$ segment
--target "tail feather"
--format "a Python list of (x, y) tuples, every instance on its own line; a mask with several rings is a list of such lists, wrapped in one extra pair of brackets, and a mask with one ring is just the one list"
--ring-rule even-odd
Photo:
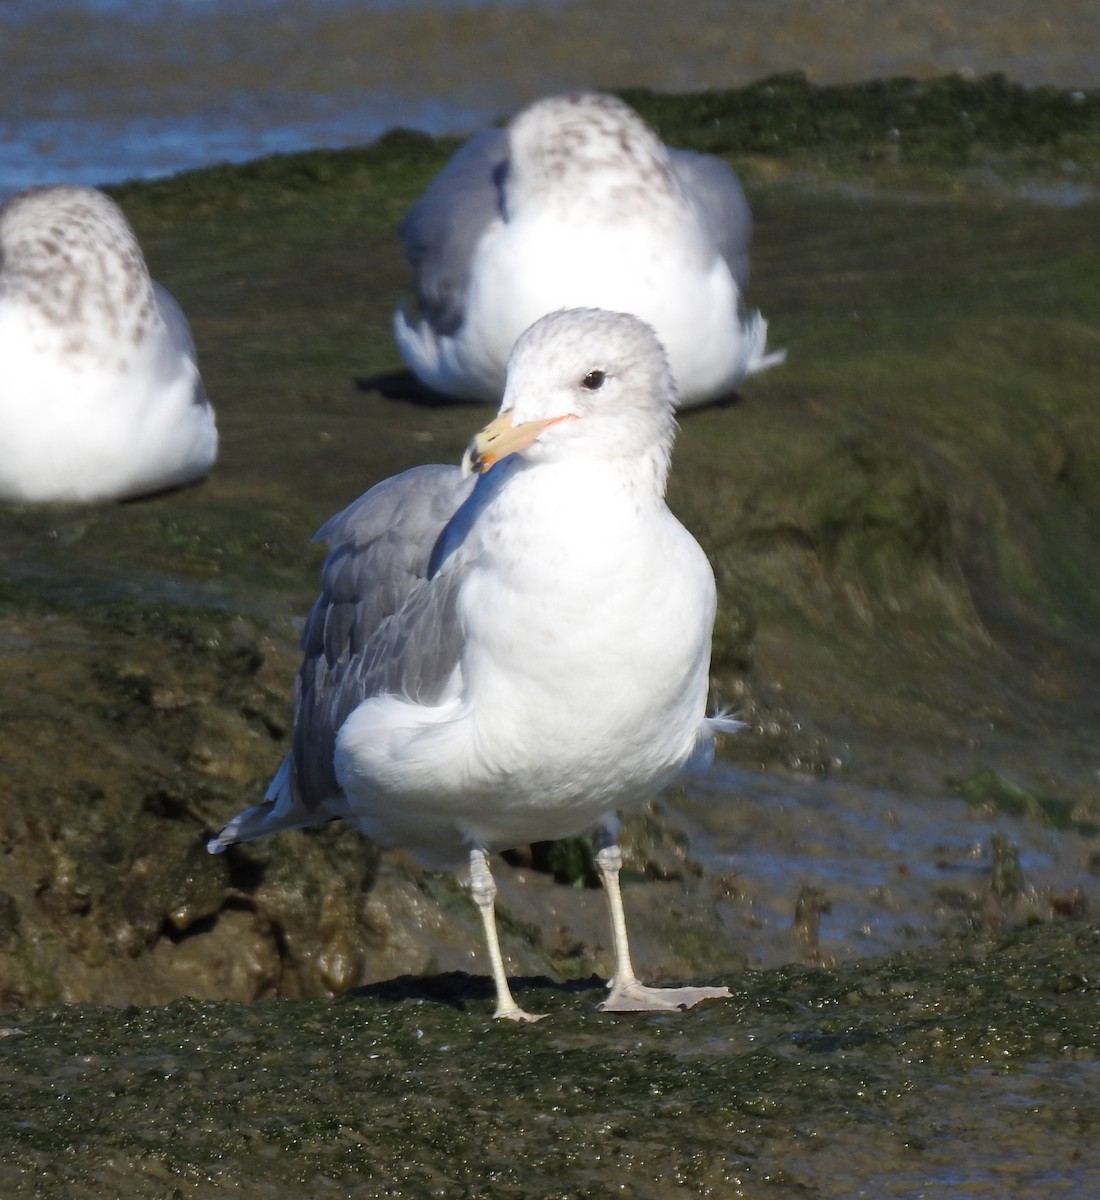
[(393, 315), (393, 333), (404, 361), (420, 380), (435, 391), (455, 398), (499, 403), (503, 393), (504, 379), (503, 363), (497, 371), (486, 363), (471, 359), (464, 339), (457, 334), (453, 336), (438, 333), (423, 319), (414, 325), (400, 307)]
[(293, 756), (287, 755), (269, 786), (262, 803), (244, 810), (229, 821), (217, 836), (208, 841), (207, 848), (211, 854), (222, 853), (232, 844), (253, 840), (278, 832), (321, 824), (340, 814), (330, 810), (328, 805), (309, 807), (302, 802), (294, 785)]
[(426, 322), (420, 321), (413, 325), (403, 308), (398, 308), (393, 315), (393, 333), (402, 357), (415, 374), (428, 381), (436, 379), (441, 373), (440, 349), (438, 340)]
[(736, 733), (745, 727), (745, 723), (731, 716), (728, 711), (724, 710), (703, 719), (693, 752), (682, 769), (682, 774), (700, 774), (709, 769), (713, 761), (716, 736)]
[(745, 722), (731, 715), (729, 710), (723, 709), (711, 716), (704, 719), (704, 726), (712, 741), (715, 735), (724, 735), (736, 733), (747, 726)]
[(787, 357), (786, 348), (766, 353), (768, 321), (757, 310), (743, 323), (743, 330), (748, 346), (745, 375), (749, 376), (783, 363)]

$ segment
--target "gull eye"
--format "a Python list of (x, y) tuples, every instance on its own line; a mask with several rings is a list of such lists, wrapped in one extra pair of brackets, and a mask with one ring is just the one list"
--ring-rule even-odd
[(606, 378), (606, 372), (599, 370), (592, 370), (581, 380), (581, 385), (585, 390), (594, 391), (599, 390), (602, 386)]

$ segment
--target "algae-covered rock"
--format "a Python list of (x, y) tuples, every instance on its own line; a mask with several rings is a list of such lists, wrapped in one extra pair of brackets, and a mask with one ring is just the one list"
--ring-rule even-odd
[[(1100, 107), (1096, 94), (1021, 89), (1002, 80), (898, 80), (828, 89), (785, 77), (736, 92), (674, 97), (631, 95), (670, 143), (725, 154), (743, 173), (757, 220), (750, 301), (770, 315), (770, 340), (790, 357), (727, 404), (682, 416), (669, 500), (712, 557), (720, 591), (714, 651), (714, 697), (747, 723), (720, 751), (728, 761), (793, 779), (838, 779), (889, 790), (898, 805), (961, 790), (984, 812), (1019, 811), (1084, 838), (1096, 820), (1095, 682), (1100, 664), (1100, 341), (1100, 260), (1095, 239)], [(203, 842), (230, 814), (258, 800), (285, 751), (299, 624), (312, 599), (321, 552), (308, 541), (322, 522), (377, 480), (421, 461), (456, 461), (483, 413), (427, 396), (400, 369), (389, 317), (410, 287), (395, 227), (454, 144), (399, 132), (363, 149), (281, 157), (115, 189), (151, 264), (190, 315), (222, 436), (222, 460), (202, 487), (119, 507), (5, 509), (0, 544), (9, 568), (0, 597), (0, 1003), (318, 995), (404, 973), (477, 967), (478, 923), (456, 883), (385, 860), (349, 829), (290, 835), (211, 858)], [(730, 929), (748, 928), (765, 883), (699, 870), (701, 855), (643, 817), (630, 827), (637, 885), (626, 896), (644, 965), (652, 975), (729, 970), (745, 957)], [(509, 968), (568, 977), (607, 968), (601, 896), (550, 879), (592, 884), (591, 861), (575, 845), (553, 862), (521, 857), (500, 873)], [(792, 958), (818, 953), (792, 926), (800, 893), (804, 928), (829, 921), (829, 888), (799, 879), (776, 901), (789, 915), (776, 935)], [(1075, 875), (1053, 900), (1013, 909), (1002, 923), (1078, 913)], [(963, 888), (955, 911), (972, 926), (991, 911), (980, 888)], [(701, 792), (712, 838), (738, 795)]]
[(706, 1196), (941, 1197), (1092, 1195), (1100, 1175), (1096, 1000), (1100, 930), (1079, 922), (967, 938), (951, 946), (830, 967), (815, 966), (744, 972), (732, 998), (682, 1014), (612, 1016), (595, 1012), (599, 982), (519, 981), (520, 1000), (549, 1015), (534, 1027), (491, 1021), (491, 988), (465, 975), (400, 980), (339, 998), (235, 1005), (184, 1001), (146, 1009), (77, 1005), (7, 1014), (0, 1030), (4, 1086), (19, 1100), (0, 1109), (0, 1189), (10, 1198), (248, 1194), (273, 1196), (520, 1197)]

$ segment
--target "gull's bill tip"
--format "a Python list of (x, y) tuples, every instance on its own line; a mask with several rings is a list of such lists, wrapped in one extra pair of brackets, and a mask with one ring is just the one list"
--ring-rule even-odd
[(570, 414), (514, 424), (511, 410), (499, 415), (474, 436), (468, 444), (462, 462), (463, 475), (485, 474), (499, 461), (532, 445), (547, 428), (565, 419)]

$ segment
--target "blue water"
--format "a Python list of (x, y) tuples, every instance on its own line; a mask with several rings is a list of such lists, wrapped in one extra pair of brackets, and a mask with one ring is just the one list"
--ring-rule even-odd
[(342, 147), (367, 143), (396, 124), (435, 133), (471, 131), (493, 115), (473, 109), (454, 108), (431, 98), (415, 106), (391, 104), (385, 97), (372, 96), (357, 105), (317, 106), (318, 111), (289, 111), (259, 125), (249, 116), (246, 96), (238, 108), (176, 116), (88, 119), (67, 115), (27, 118), (14, 122), (0, 118), (0, 198), (33, 185), (62, 182), (96, 185), (138, 178), (151, 178), (221, 162), (237, 162), (316, 147)]
[[(101, 183), (160, 175), (220, 161), (234, 161), (317, 146), (342, 146), (367, 142), (397, 124), (435, 132), (472, 130), (493, 116), (492, 105), (455, 102), (425, 89), (420, 93), (356, 86), (353, 77), (329, 78), (324, 65), (344, 21), (388, 17), (426, 7), (403, 0), (235, 0), (5, 0), (0, 5), (0, 198), (27, 186), (49, 182)], [(432, 7), (454, 11), (477, 9), (476, 0), (452, 0)]]
[(50, 182), (106, 183), (304, 148), (364, 144), (395, 125), (437, 132), (467, 133), (551, 90), (640, 85), (665, 90), (736, 86), (769, 73), (801, 69), (818, 81), (947, 70), (1002, 71), (1024, 82), (1095, 87), (1100, 81), (1093, 0), (1060, 0), (1038, 23), (1029, 0), (828, 0), (827, 12), (817, 0), (604, 0), (597, 6), (589, 0), (0, 0), (0, 198), (28, 185)]

